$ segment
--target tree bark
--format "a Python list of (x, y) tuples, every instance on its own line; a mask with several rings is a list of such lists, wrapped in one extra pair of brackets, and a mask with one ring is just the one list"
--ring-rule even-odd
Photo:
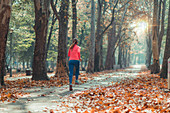
[[(146, 52), (146, 60), (145, 64), (149, 70), (151, 64), (152, 52), (152, 35), (150, 27), (148, 25), (148, 38), (146, 38), (147, 49)], [(148, 16), (148, 21), (150, 24), (150, 20)]]
[(114, 61), (113, 63), (113, 57), (114, 55), (113, 54), (114, 50), (118, 37), (116, 37), (116, 23), (114, 22), (113, 21), (112, 28), (111, 27), (108, 33), (108, 42), (107, 53), (105, 67), (106, 70), (110, 70), (113, 69), (113, 65)]
[[(152, 51), (152, 31), (151, 30), (153, 29), (149, 26), (148, 25), (147, 31), (146, 44), (147, 44), (146, 55), (146, 59), (145, 64), (149, 70), (150, 65), (151, 65)], [(151, 13), (151, 6), (150, 2), (149, 4), (145, 1), (146, 4), (148, 9), (148, 14)], [(149, 14), (147, 18), (148, 18), (148, 23), (151, 23), (151, 20)]]
[(62, 0), (61, 3), (60, 7), (60, 11), (58, 12), (56, 8), (53, 4), (53, 0), (50, 0), (51, 6), (54, 13), (59, 22), (59, 29), (58, 46), (58, 54), (56, 68), (56, 72), (55, 76), (59, 78), (64, 77), (67, 75), (68, 75), (68, 67), (66, 62), (67, 60), (67, 43), (68, 27), (68, 18), (69, 0)]
[(122, 45), (119, 46), (118, 61), (118, 66), (119, 64), (121, 69), (122, 67)]
[(168, 58), (170, 58), (170, 0), (169, 1), (169, 7), (168, 22), (168, 26), (167, 31), (166, 42), (164, 54), (164, 56), (162, 68), (160, 76), (162, 78), (167, 78), (168, 74)]
[(161, 47), (162, 39), (164, 35), (164, 26), (165, 14), (166, 4), (166, 0), (163, 0), (163, 7), (162, 12), (161, 25), (161, 29), (158, 36), (158, 50), (160, 56), (160, 51)]
[(94, 73), (94, 64), (95, 50), (95, 5), (94, 0), (91, 0), (91, 33), (90, 44), (91, 42), (89, 49), (89, 53), (90, 51), (89, 56), (88, 64), (87, 71), (89, 73)]
[(161, 9), (162, 0), (159, 0), (158, 7), (158, 11), (157, 24), (157, 29), (158, 33), (157, 31), (157, 37), (159, 38), (160, 23), (161, 13), (162, 7)]
[(127, 66), (130, 66), (131, 60), (131, 56), (130, 52), (131, 50), (131, 46), (129, 46), (128, 49), (128, 55), (127, 62)]
[(124, 49), (123, 53), (124, 51), (124, 61), (123, 59), (124, 68), (125, 68), (127, 64), (126, 65), (127, 57), (127, 45), (125, 45)]
[(158, 44), (157, 29), (157, 23), (158, 9), (158, 0), (154, 0), (154, 5), (153, 18), (152, 33), (152, 49), (153, 57), (154, 61), (153, 64), (156, 64), (157, 61), (158, 65), (153, 67), (156, 67), (153, 69), (158, 70), (159, 70), (160, 66), (159, 68), (159, 57), (158, 48)]
[(73, 15), (72, 22), (72, 39), (76, 38), (77, 32), (77, 7), (76, 9), (77, 0), (72, 0), (72, 17)]
[(100, 71), (103, 71), (104, 70), (103, 61), (103, 37), (102, 35), (100, 42), (100, 53), (99, 66)]
[(94, 63), (95, 67), (94, 69), (96, 73), (97, 72), (100, 71), (100, 59), (101, 55), (100, 57), (101, 53), (101, 39), (103, 38), (100, 38), (104, 35), (100, 36), (101, 29), (101, 25), (102, 11), (103, 0), (98, 0), (98, 10), (96, 11), (98, 11), (97, 26), (96, 34), (95, 45), (95, 65)]
[(79, 44), (81, 48), (82, 42), (84, 40), (85, 34), (84, 32), (86, 28), (86, 23), (84, 21), (84, 24), (82, 28), (81, 29), (81, 35), (79, 36), (80, 38)]
[(151, 48), (152, 44), (152, 40), (149, 32), (148, 38), (146, 40), (147, 47), (146, 54), (146, 60), (145, 65), (147, 66), (148, 70), (151, 64), (152, 50)]
[[(104, 59), (103, 61), (104, 57), (104, 56), (103, 52), (104, 54), (103, 47), (103, 35), (101, 36), (100, 45), (100, 57), (99, 61), (100, 67), (99, 65), (100, 71), (103, 71), (104, 69)], [(103, 5), (104, 5), (103, 8), (102, 18), (101, 23), (101, 30), (104, 29), (104, 21), (105, 17), (104, 19), (107, 8), (106, 5), (107, 7), (107, 2), (106, 1), (102, 1), (104, 2)]]
[(69, 0), (62, 0), (59, 13), (60, 17), (59, 15), (59, 31), (58, 46), (58, 53), (57, 62), (56, 75), (54, 75), (58, 77), (61, 78), (59, 77), (64, 77), (68, 75), (68, 69), (66, 61), (67, 61), (67, 42), (68, 26), (68, 14), (69, 4)]
[(46, 60), (46, 47), (47, 33), (48, 27), (49, 11), (49, 1), (47, 0), (34, 0), (35, 14), (35, 31), (36, 37), (34, 53), (33, 68), (33, 74), (32, 79), (37, 81), (38, 80), (48, 80), (49, 78), (47, 77)]
[(11, 0), (1, 0), (0, 3), (0, 37), (1, 35), (0, 40), (0, 86), (3, 85), (4, 85), (4, 77), (6, 72), (4, 71), (6, 71), (5, 68), (5, 53), (6, 49), (7, 37), (9, 29), (9, 25), (11, 13)]

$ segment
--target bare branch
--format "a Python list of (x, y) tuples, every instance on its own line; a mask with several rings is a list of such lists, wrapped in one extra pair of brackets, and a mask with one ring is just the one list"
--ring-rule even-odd
[(50, 0), (50, 3), (53, 11), (57, 19), (60, 21), (60, 20), (57, 9), (56, 8), (54, 4), (53, 5), (53, 0)]
[(129, 0), (129, 1), (125, 3), (122, 7), (121, 7), (115, 12), (118, 12), (124, 7), (131, 1), (133, 0)]
[(107, 26), (99, 36), (100, 38), (112, 24), (114, 20), (114, 15), (115, 9), (117, 5), (119, 0), (117, 0), (113, 8), (112, 12), (112, 16), (110, 24)]

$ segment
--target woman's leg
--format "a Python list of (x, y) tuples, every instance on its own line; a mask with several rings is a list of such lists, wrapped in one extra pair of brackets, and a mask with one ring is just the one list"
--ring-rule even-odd
[(78, 61), (77, 60), (75, 64), (76, 72), (75, 74), (76, 78), (76, 82), (78, 83), (79, 70), (79, 66), (80, 62)]
[(69, 76), (69, 83), (71, 86), (72, 82), (73, 72), (74, 67), (74, 63), (71, 59), (69, 62), (69, 73), (70, 71)]

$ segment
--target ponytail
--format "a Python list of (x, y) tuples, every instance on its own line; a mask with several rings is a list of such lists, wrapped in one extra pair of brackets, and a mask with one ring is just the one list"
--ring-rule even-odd
[(78, 42), (79, 41), (75, 38), (74, 37), (73, 42), (70, 47), (70, 49), (74, 49), (73, 48)]

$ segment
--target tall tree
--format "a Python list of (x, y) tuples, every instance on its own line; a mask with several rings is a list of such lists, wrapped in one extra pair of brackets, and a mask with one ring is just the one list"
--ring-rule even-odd
[[(55, 22), (56, 22), (57, 18), (56, 19), (55, 14), (53, 14), (52, 19), (52, 21), (50, 31), (48, 38), (47, 46), (46, 53), (46, 57), (47, 55), (50, 44), (52, 34)], [(57, 5), (57, 1), (59, 0), (56, 0), (55, 5)]]
[(91, 0), (91, 32), (90, 45), (89, 50), (90, 54), (89, 52), (89, 58), (88, 63), (87, 72), (92, 73), (94, 73), (94, 59), (95, 55), (94, 57), (95, 49), (95, 5), (94, 0)]
[(113, 54), (115, 46), (115, 45), (117, 41), (118, 37), (116, 37), (116, 22), (114, 21), (112, 25), (112, 29), (111, 27), (108, 33), (108, 41), (107, 54), (106, 58), (105, 69), (108, 70), (113, 69), (114, 61), (114, 54), (113, 56), (114, 52)]
[[(158, 28), (159, 33), (158, 31), (159, 34), (158, 35), (158, 51), (160, 56), (160, 51), (161, 47), (162, 39), (164, 35), (164, 26), (165, 14), (166, 4), (166, 0), (160, 0), (160, 1), (162, 4), (163, 5), (162, 8), (163, 6), (161, 20), (161, 24), (160, 29), (161, 27), (160, 32)], [(160, 18), (159, 16), (158, 18)], [(162, 2), (163, 2), (164, 3), (162, 3)]]
[(115, 7), (117, 6), (119, 0), (117, 0), (112, 10), (112, 15), (110, 23), (102, 30), (100, 29), (101, 23), (101, 14), (103, 2), (103, 0), (102, 1), (98, 0), (98, 12), (97, 27), (96, 35), (95, 44), (95, 62), (94, 66), (95, 64), (94, 68), (95, 66), (94, 70), (95, 72), (100, 71), (100, 65), (101, 61), (100, 63), (101, 51), (101, 40), (102, 42), (101, 38), (102, 38), (104, 34), (112, 24), (114, 20)]
[(76, 3), (77, 5), (77, 0), (72, 0), (72, 39), (76, 38), (77, 30), (77, 8)]
[(122, 53), (123, 55), (122, 49), (122, 45), (123, 44), (119, 45), (119, 49), (118, 52), (119, 50), (118, 57), (118, 66), (119, 64), (121, 69), (122, 67)]
[(152, 53), (152, 49), (151, 45), (152, 47), (152, 42), (151, 33), (149, 27), (148, 28), (148, 32), (146, 40), (146, 46), (147, 44), (146, 53), (146, 58), (145, 65), (147, 66), (148, 70), (151, 64)]
[(110, 32), (111, 33), (109, 38), (108, 36), (108, 43), (107, 54), (105, 68), (108, 69), (113, 69), (114, 58), (115, 54), (114, 55), (116, 48), (116, 46), (115, 46), (119, 38), (120, 41), (122, 30), (122, 26), (124, 22), (126, 11), (127, 13), (128, 4), (126, 4), (124, 10), (123, 15), (122, 15), (118, 30), (117, 37), (116, 34), (116, 20), (113, 21), (113, 24)]
[(49, 14), (49, 1), (47, 0), (34, 0), (35, 14), (35, 26), (34, 26), (36, 37), (34, 53), (33, 68), (33, 74), (32, 79), (35, 80), (48, 80), (47, 74), (46, 63), (46, 48), (47, 32), (48, 28)]
[(154, 66), (153, 70), (154, 68), (153, 72), (155, 70), (160, 70), (159, 63), (159, 59), (158, 44), (157, 29), (157, 24), (158, 26), (157, 22), (158, 12), (158, 0), (154, 0), (154, 4), (153, 17), (152, 33), (152, 46), (153, 60), (154, 58), (153, 62), (154, 60), (153, 64), (155, 65), (156, 63), (157, 61), (158, 63), (158, 65), (157, 66)]
[(162, 68), (160, 76), (162, 78), (167, 78), (168, 72), (168, 60), (170, 57), (170, 0), (169, 1), (169, 7), (168, 22), (168, 26), (167, 31), (166, 42), (164, 54), (164, 56)]
[(101, 45), (102, 47), (101, 43), (102, 39), (102, 35), (100, 35), (101, 31), (101, 22), (102, 14), (102, 10), (103, 6), (102, 8), (104, 0), (98, 0), (97, 15), (98, 13), (97, 22), (96, 36), (95, 43), (95, 69), (96, 73), (97, 71), (101, 71), (100, 70), (101, 61), (100, 63), (101, 52)]
[(1, 35), (0, 40), (0, 85), (4, 85), (4, 81), (5, 69), (5, 57), (6, 45), (7, 39), (9, 28), (9, 24), (11, 12), (11, 0), (0, 0), (0, 37)]
[[(146, 59), (145, 64), (149, 70), (150, 65), (151, 65), (152, 51), (152, 46), (151, 48), (152, 44), (152, 31), (151, 33), (152, 28), (149, 26), (147, 26), (147, 31), (146, 44), (147, 48), (146, 46)], [(151, 23), (151, 18), (149, 14), (151, 13), (151, 7), (152, 9), (151, 5), (152, 6), (150, 2), (145, 1), (146, 6), (148, 10), (148, 12), (146, 13), (148, 13), (147, 17), (148, 19), (148, 23)]]
[(67, 61), (67, 43), (68, 27), (68, 14), (69, 4), (69, 0), (62, 0), (61, 2), (59, 14), (56, 8), (53, 4), (53, 0), (51, 0), (51, 5), (54, 12), (59, 22), (59, 30), (58, 45), (58, 54), (57, 61), (56, 76), (58, 77), (62, 76), (66, 76), (68, 73), (68, 69), (66, 61)]

